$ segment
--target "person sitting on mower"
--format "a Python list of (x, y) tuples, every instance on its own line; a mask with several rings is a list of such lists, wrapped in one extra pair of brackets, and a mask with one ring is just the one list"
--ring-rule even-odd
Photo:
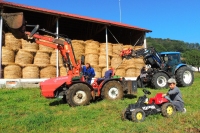
[(87, 83), (90, 84), (91, 84), (92, 78), (95, 77), (95, 72), (93, 68), (91, 67), (90, 63), (86, 63), (86, 64), (87, 65), (83, 66), (82, 71), (83, 74)]
[(111, 78), (114, 74), (114, 72), (113, 68), (110, 68), (110, 69), (106, 71), (103, 78), (99, 78), (97, 79), (97, 83), (100, 84), (103, 80), (107, 80)]
[(186, 112), (186, 109), (184, 107), (184, 102), (182, 98), (182, 96), (180, 90), (176, 85), (176, 80), (174, 78), (170, 78), (168, 81), (169, 87), (170, 88), (168, 92), (167, 93), (162, 95), (162, 97), (165, 97), (175, 106), (176, 110), (184, 113)]

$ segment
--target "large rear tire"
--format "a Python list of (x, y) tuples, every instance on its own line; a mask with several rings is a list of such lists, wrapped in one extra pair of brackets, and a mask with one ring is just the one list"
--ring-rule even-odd
[(169, 78), (168, 75), (162, 72), (157, 72), (159, 73), (154, 74), (151, 81), (151, 84), (153, 88), (158, 89), (163, 88), (167, 88), (168, 85), (167, 82)]
[(144, 121), (146, 116), (144, 111), (142, 109), (138, 108), (136, 109), (132, 112), (131, 118), (132, 116), (132, 121), (136, 122), (140, 122)]
[(82, 83), (76, 83), (78, 84), (74, 84), (67, 90), (66, 97), (67, 103), (71, 106), (76, 107), (74, 106), (86, 105), (90, 104), (90, 101), (92, 97), (91, 96), (90, 88), (86, 85)]
[(176, 73), (176, 76), (177, 86), (183, 87), (192, 85), (194, 80), (194, 75), (191, 69), (185, 66), (180, 68), (179, 68)]
[(163, 104), (161, 108), (162, 114), (164, 117), (169, 117), (173, 116), (176, 112), (176, 110), (173, 104), (171, 103), (166, 103), (164, 104)]
[(123, 97), (123, 89), (121, 83), (117, 81), (108, 81), (103, 87), (101, 92), (101, 96), (103, 99), (112, 100), (122, 99)]

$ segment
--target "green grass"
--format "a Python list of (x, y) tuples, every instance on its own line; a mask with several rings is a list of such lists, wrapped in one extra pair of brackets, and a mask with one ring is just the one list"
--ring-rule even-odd
[[(46, 99), (40, 96), (40, 92), (39, 88), (31, 89), (0, 89), (0, 132), (5, 133), (25, 132), (36, 133), (44, 132), (53, 133), (73, 132), (80, 133), (111, 133), (115, 132), (116, 133), (121, 132), (125, 133), (134, 132), (140, 133), (149, 132), (158, 133), (162, 132), (166, 133), (171, 132), (175, 133), (194, 132), (200, 132), (200, 108), (199, 104), (200, 100), (200, 74), (195, 72), (195, 80), (193, 85), (189, 87), (180, 88), (184, 99), (187, 112), (186, 114), (177, 113), (174, 117), (170, 118), (166, 118), (159, 114), (146, 117), (145, 121), (140, 123), (136, 123), (129, 121), (122, 121), (120, 117), (121, 111), (128, 106), (128, 104), (136, 102), (137, 98), (131, 99), (125, 98), (124, 100), (112, 101), (112, 102), (104, 100), (92, 103), (88, 106), (82, 106), (74, 108), (62, 103), (61, 99)], [(167, 92), (167, 89), (158, 90), (148, 89), (153, 93), (148, 97), (152, 97), (158, 92)], [(142, 89), (138, 89), (138, 96), (143, 95)]]

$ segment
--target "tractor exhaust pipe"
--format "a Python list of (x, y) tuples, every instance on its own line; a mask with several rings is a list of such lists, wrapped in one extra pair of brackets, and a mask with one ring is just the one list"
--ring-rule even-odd
[(1, 15), (3, 19), (10, 31), (15, 37), (15, 38), (19, 39), (24, 38), (22, 39), (27, 39), (27, 36), (25, 34), (26, 27), (26, 23), (23, 15), (23, 12), (18, 12), (20, 13), (1, 13)]

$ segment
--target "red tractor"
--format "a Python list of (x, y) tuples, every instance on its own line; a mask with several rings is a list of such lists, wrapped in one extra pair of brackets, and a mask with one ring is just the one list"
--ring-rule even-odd
[[(2, 16), (7, 25), (10, 29), (10, 30), (16, 38), (32, 39), (38, 44), (47, 46), (59, 50), (62, 56), (64, 65), (68, 68), (67, 75), (65, 76), (57, 77), (48, 79), (40, 83), (41, 95), (47, 98), (51, 98), (62, 97), (64, 101), (65, 101), (71, 106), (88, 105), (92, 99), (99, 97), (105, 99), (114, 100), (122, 98), (126, 89), (125, 84), (123, 78), (114, 75), (113, 70), (109, 78), (104, 79), (99, 81), (96, 79), (92, 85), (85, 82), (84, 74), (83, 76), (82, 71), (82, 66), (84, 63), (84, 58), (82, 58), (78, 61), (76, 61), (74, 51), (72, 45), (71, 40), (62, 36), (59, 36), (44, 29), (39, 29), (39, 25), (34, 26), (33, 32), (26, 32), (25, 30), (27, 25), (26, 24), (23, 17), (23, 13), (3, 13)], [(48, 37), (41, 35), (36, 32), (41, 31), (59, 37), (59, 40), (52, 37)], [(46, 40), (45, 41), (40, 40)]]
[(174, 115), (176, 112), (175, 106), (171, 103), (169, 101), (167, 98), (168, 97), (162, 97), (162, 93), (157, 93), (155, 97), (148, 99), (147, 95), (150, 95), (151, 93), (151, 92), (143, 88), (144, 96), (140, 96), (135, 104), (129, 104), (127, 108), (122, 111), (122, 115), (121, 116), (122, 120), (130, 120), (136, 122), (140, 122), (144, 121), (146, 116), (155, 114), (162, 113), (162, 115), (166, 117), (170, 117)]

